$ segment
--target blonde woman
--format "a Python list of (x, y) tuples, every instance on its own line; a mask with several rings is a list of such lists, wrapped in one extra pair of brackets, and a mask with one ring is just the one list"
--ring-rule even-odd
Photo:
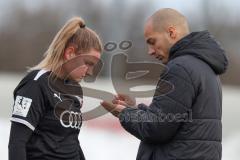
[(11, 127), (9, 143), (9, 160), (16, 160), (83, 160), (85, 158), (79, 143), (78, 138), (79, 133), (82, 122), (82, 117), (80, 109), (82, 105), (82, 90), (79, 84), (82, 78), (92, 74), (94, 67), (99, 61), (102, 50), (102, 44), (97, 34), (92, 30), (85, 26), (85, 22), (79, 17), (74, 17), (65, 24), (57, 34), (46, 52), (42, 61), (37, 65), (29, 70), (31, 71), (23, 78), (14, 91), (14, 103), (11, 121)]

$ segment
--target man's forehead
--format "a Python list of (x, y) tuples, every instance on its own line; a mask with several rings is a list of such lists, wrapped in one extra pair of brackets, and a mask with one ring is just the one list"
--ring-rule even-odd
[(145, 24), (144, 29), (144, 36), (146, 37), (152, 34), (153, 32), (153, 24), (151, 19), (148, 19)]

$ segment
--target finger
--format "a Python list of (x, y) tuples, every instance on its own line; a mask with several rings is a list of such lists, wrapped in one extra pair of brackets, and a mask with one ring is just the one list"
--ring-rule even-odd
[(128, 104), (124, 101), (119, 101), (116, 103), (124, 106), (128, 106)]
[(114, 99), (118, 99), (118, 95), (114, 95)]
[(122, 97), (118, 95), (117, 94), (115, 99), (118, 100), (122, 100)]
[(114, 104), (118, 104), (118, 100), (117, 99), (113, 99), (112, 102)]
[(115, 106), (111, 103), (106, 101), (102, 101), (101, 104), (103, 106), (109, 108), (113, 107)]
[(116, 105), (108, 102), (107, 101), (103, 101), (102, 103), (101, 101), (101, 104), (104, 108), (110, 112), (116, 108)]
[(115, 99), (113, 100), (112, 101), (113, 104), (118, 104), (126, 106), (128, 104), (124, 101), (118, 100)]
[(113, 97), (115, 98), (112, 100), (112, 102), (115, 101), (114, 103), (119, 100), (120, 100), (118, 96), (117, 95)]
[(104, 101), (102, 102), (101, 103), (101, 104), (104, 108), (115, 116), (118, 117), (119, 113), (120, 112), (115, 109), (117, 109), (117, 105), (114, 105), (108, 102)]
[(127, 96), (123, 94), (119, 93), (118, 95), (118, 99), (123, 101), (127, 99), (126, 98)]

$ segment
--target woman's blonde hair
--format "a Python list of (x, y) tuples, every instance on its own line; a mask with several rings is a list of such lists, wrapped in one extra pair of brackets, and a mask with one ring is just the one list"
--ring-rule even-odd
[(80, 52), (87, 52), (93, 49), (97, 51), (102, 52), (102, 43), (98, 35), (94, 31), (89, 28), (85, 26), (85, 23), (83, 19), (79, 17), (74, 17), (68, 21), (60, 30), (56, 35), (53, 40), (46, 52), (44, 54), (44, 58), (40, 63), (33, 67), (28, 70), (46, 69), (58, 74), (59, 70), (63, 64), (64, 62), (64, 55), (63, 55), (65, 50), (69, 45), (73, 45), (76, 46), (77, 51)]

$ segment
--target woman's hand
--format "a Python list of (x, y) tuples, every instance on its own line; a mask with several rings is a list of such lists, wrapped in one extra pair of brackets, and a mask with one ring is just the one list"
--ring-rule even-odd
[(113, 104), (117, 104), (125, 106), (132, 107), (136, 106), (136, 102), (135, 98), (133, 98), (128, 95), (123, 94), (119, 94), (115, 96), (114, 95), (114, 99), (112, 101)]
[(119, 117), (119, 113), (120, 114), (122, 110), (126, 108), (126, 106), (118, 104), (114, 104), (106, 101), (102, 101), (104, 102), (101, 102), (101, 104), (107, 111), (111, 112), (114, 116)]
[(113, 97), (115, 98), (112, 101), (112, 103), (110, 102), (105, 101), (101, 102), (101, 104), (107, 111), (111, 112), (114, 116), (119, 117), (119, 115), (122, 111), (124, 109), (127, 107), (134, 107), (136, 106), (136, 102), (135, 98), (133, 98), (127, 95), (123, 94), (119, 94)]

